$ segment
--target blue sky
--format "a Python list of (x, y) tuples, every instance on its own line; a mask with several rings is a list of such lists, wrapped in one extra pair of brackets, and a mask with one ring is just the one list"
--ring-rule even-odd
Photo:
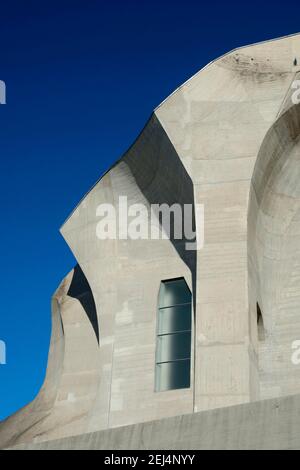
[(299, 2), (293, 1), (210, 2), (166, 0), (128, 0), (12, 1), (0, 6), (0, 78), (7, 84), (7, 104), (0, 107), (0, 157), (1, 233), (0, 253), (2, 264), (1, 275), (0, 338), (7, 343), (7, 365), (0, 365), (0, 419), (3, 419), (34, 398), (43, 382), (47, 358), (50, 333), (50, 299), (61, 280), (74, 267), (75, 261), (59, 233), (59, 227), (84, 194), (108, 167), (123, 154), (139, 133), (153, 109), (175, 89), (207, 63), (232, 48), (300, 31)]

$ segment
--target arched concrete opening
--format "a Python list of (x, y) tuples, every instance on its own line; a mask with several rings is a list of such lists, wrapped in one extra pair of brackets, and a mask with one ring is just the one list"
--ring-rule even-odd
[[(295, 105), (280, 116), (268, 132), (261, 147), (255, 166), (251, 185), (248, 216), (248, 246), (250, 334), (255, 351), (257, 367), (256, 387), (260, 398), (266, 398), (296, 393), (300, 393), (300, 367), (292, 363), (292, 342), (300, 338), (300, 106)], [(258, 319), (258, 304), (261, 318)], [(260, 331), (263, 324), (264, 332)]]

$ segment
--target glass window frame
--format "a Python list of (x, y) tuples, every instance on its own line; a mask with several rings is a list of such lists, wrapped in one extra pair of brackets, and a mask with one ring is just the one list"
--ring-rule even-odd
[[(191, 388), (192, 354), (193, 346), (193, 338), (192, 334), (193, 330), (193, 313), (192, 294), (184, 277), (181, 277), (162, 281), (161, 280), (158, 298), (157, 312), (156, 341), (155, 368), (155, 384), (154, 386), (155, 392), (172, 391), (176, 390), (189, 389)], [(174, 359), (170, 356), (165, 358), (166, 360), (159, 355), (162, 349), (162, 344), (163, 340), (160, 341), (160, 338), (169, 337), (177, 335), (178, 339), (181, 335), (185, 335), (189, 334), (189, 354), (185, 357), (179, 357)], [(162, 328), (161, 314), (165, 311), (172, 309), (176, 312), (176, 308), (189, 307), (189, 319), (187, 322), (189, 328), (180, 329), (167, 332)], [(178, 282), (184, 283), (186, 292), (183, 293), (183, 302), (178, 302), (174, 304), (170, 305), (166, 303), (163, 297), (164, 285)], [(162, 372), (162, 367), (169, 371), (169, 386), (163, 386), (164, 380)], [(187, 375), (184, 378), (182, 367), (182, 363), (189, 363), (186, 370)], [(180, 384), (180, 378), (177, 386), (171, 386), (176, 384), (176, 380), (182, 373), (182, 387)], [(175, 376), (171, 376), (176, 368), (177, 365), (178, 371)], [(170, 350), (175, 349), (172, 345), (172, 340), (169, 344)], [(172, 319), (168, 321), (172, 326)], [(176, 317), (174, 322), (176, 325)], [(172, 296), (169, 292), (169, 297)], [(172, 373), (173, 366), (174, 368)]]

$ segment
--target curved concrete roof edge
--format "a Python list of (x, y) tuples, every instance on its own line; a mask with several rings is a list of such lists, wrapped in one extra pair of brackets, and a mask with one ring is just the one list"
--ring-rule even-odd
[(237, 47), (221, 55), (214, 59), (203, 67), (197, 72), (188, 79), (176, 89), (157, 106), (154, 110), (154, 113), (171, 97), (192, 80), (196, 77), (204, 70), (218, 61), (231, 54), (244, 49), (251, 47), (278, 41), (288, 38), (293, 37), (300, 36), (300, 30), (299, 32), (267, 40), (261, 41), (254, 43), (242, 46)]
[(300, 30), (299, 32), (286, 35), (280, 37), (262, 41), (242, 46), (237, 47), (221, 55), (214, 59), (203, 67), (177, 88), (169, 95), (152, 111), (150, 116), (132, 144), (128, 148), (107, 170), (103, 173), (83, 196), (62, 224), (59, 229), (61, 234), (65, 225), (86, 197), (103, 178), (106, 174), (118, 164), (130, 150), (135, 144), (139, 138), (143, 133), (148, 124), (152, 118), (153, 114), (159, 109), (173, 96), (187, 84), (200, 74), (204, 70), (225, 57), (237, 51), (251, 47), (278, 41), (289, 38), (300, 36)]
[(135, 144), (143, 133), (148, 124), (151, 120), (154, 113), (153, 111), (146, 122), (146, 123), (139, 133), (138, 134), (136, 138), (133, 142), (123, 154), (110, 166), (108, 168), (96, 181), (84, 195), (79, 201), (78, 204), (77, 204), (63, 223), (60, 228), (60, 232), (62, 232), (63, 227), (72, 216), (76, 210), (84, 200), (86, 197), (95, 187), (103, 178), (106, 175), (119, 163)]

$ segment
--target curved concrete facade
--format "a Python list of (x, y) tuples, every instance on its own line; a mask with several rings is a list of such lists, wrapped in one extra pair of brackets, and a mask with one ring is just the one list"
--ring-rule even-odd
[[(300, 70), (300, 36), (296, 35), (235, 50), (211, 63), (176, 91), (156, 109), (140, 136), (119, 162), (112, 167), (90, 191), (63, 225), (61, 232), (79, 264), (65, 279), (53, 298), (53, 328), (46, 381), (36, 400), (0, 425), (0, 446), (6, 447), (25, 443), (45, 441), (206, 410), (225, 407), (300, 392), (300, 370), (291, 363), (291, 343), (300, 338), (300, 322), (298, 318), (300, 303), (300, 245), (298, 239), (300, 228), (298, 176), (300, 153), (300, 108), (292, 102), (293, 84)], [(116, 206), (120, 196), (127, 196), (129, 204), (192, 204), (205, 204), (204, 248), (198, 251), (186, 251), (185, 240), (99, 240), (96, 235), (98, 205), (108, 203)], [(161, 281), (184, 277), (193, 295), (193, 332), (190, 388), (163, 392), (154, 392), (158, 292)], [(257, 320), (258, 304), (262, 318), (258, 329)]]
[(250, 314), (252, 318), (256, 318), (256, 303), (258, 302), (263, 313), (265, 334), (263, 340), (259, 342), (259, 374), (260, 398), (267, 398), (300, 392), (300, 370), (290, 360), (292, 343), (300, 337), (299, 311), (300, 307), (300, 277), (299, 250), (300, 220), (299, 216), (300, 192), (299, 180), (300, 172), (300, 106), (294, 105), (282, 113), (269, 130), (260, 149), (253, 174), (250, 195), (248, 227), (249, 257), (249, 292)]

